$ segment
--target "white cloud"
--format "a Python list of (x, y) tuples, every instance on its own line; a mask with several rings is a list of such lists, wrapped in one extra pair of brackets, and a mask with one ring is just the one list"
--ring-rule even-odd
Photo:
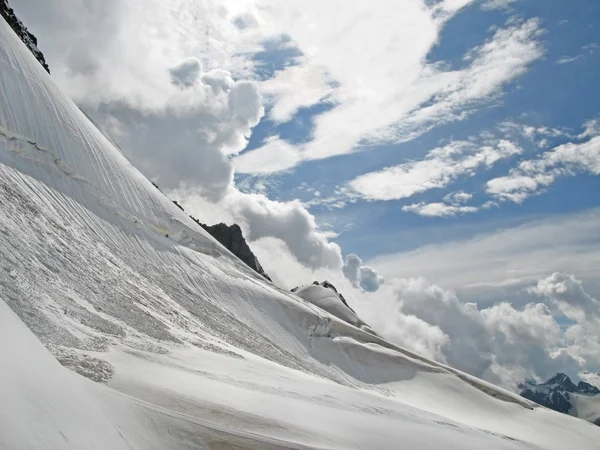
[(449, 217), (463, 214), (476, 212), (479, 208), (471, 206), (466, 206), (448, 205), (448, 204), (439, 202), (435, 203), (421, 203), (402, 206), (402, 210), (406, 212), (412, 212), (425, 217)]
[[(289, 67), (285, 70), (278, 71), (275, 76), (260, 83), (261, 92), (274, 104), (269, 113), (269, 118), (276, 122), (281, 123), (289, 121), (300, 108), (311, 106), (323, 101), (334, 93), (333, 82), (327, 74), (324, 68), (310, 65), (298, 64)], [(303, 95), (298, 95), (299, 91)]]
[(600, 301), (590, 295), (583, 287), (583, 283), (572, 275), (557, 272), (539, 281), (537, 285), (532, 287), (530, 291), (545, 300), (549, 305), (575, 323), (569, 326), (565, 332), (568, 352), (583, 361), (586, 369), (596, 371), (600, 370), (600, 344), (598, 340), (598, 330), (600, 326)]
[(448, 194), (443, 198), (443, 202), (426, 203), (422, 202), (403, 206), (402, 210), (406, 212), (412, 212), (425, 217), (452, 217), (464, 214), (477, 212), (479, 207), (464, 205), (472, 198), (472, 194), (461, 191), (457, 191)]
[(238, 152), (245, 147), (252, 128), (257, 124), (264, 112), (260, 94), (255, 83), (242, 80), (234, 81), (230, 73), (222, 70), (213, 70), (195, 77), (194, 83), (189, 78), (184, 81), (189, 84), (184, 89), (174, 88), (177, 92), (160, 111), (140, 110), (117, 100), (86, 108), (90, 116), (109, 132), (119, 131), (112, 137), (131, 160), (145, 175), (154, 180), (164, 189), (174, 189), (178, 187), (194, 187), (205, 196), (216, 199), (224, 195), (233, 181), (233, 166), (227, 156)]
[(343, 268), (343, 272), (346, 278), (351, 282), (354, 287), (359, 287), (368, 292), (372, 292), (377, 291), (382, 284), (384, 284), (384, 278), (379, 275), (377, 271), (370, 267), (362, 265), (362, 260), (355, 254), (350, 254), (346, 256)]
[(402, 164), (360, 176), (350, 182), (350, 186), (363, 197), (369, 200), (393, 200), (411, 197), (415, 194), (432, 189), (445, 187), (461, 176), (470, 176), (480, 169), (490, 167), (498, 161), (523, 152), (521, 148), (509, 141), (503, 140), (497, 142), (495, 146), (487, 145), (480, 146), (468, 141), (455, 141), (443, 147), (430, 151), (425, 159)]
[(600, 119), (594, 119), (586, 121), (583, 125), (584, 132), (578, 136), (576, 136), (580, 139), (589, 138), (600, 135)]
[(162, 110), (167, 102), (173, 104), (173, 95), (178, 89), (173, 85), (170, 70), (189, 58), (201, 59), (205, 72), (217, 68), (237, 73), (243, 71), (248, 62), (239, 60), (239, 55), (255, 47), (253, 33), (235, 26), (234, 19), (242, 14), (254, 14), (252, 2), (229, 2), (181, 0), (132, 0), (125, 3), (115, 0), (92, 2), (81, 0), (56, 0), (52, 5), (40, 0), (23, 0), (17, 5), (19, 14), (34, 28), (43, 46), (43, 50), (52, 67), (53, 77), (76, 102), (90, 106), (118, 100), (136, 109)]
[(545, 303), (531, 301), (522, 308), (517, 308), (505, 301), (486, 308), (479, 308), (475, 304), (462, 301), (454, 293), (429, 283), (423, 278), (395, 279), (377, 293), (356, 302), (357, 312), (378, 331), (399, 344), (480, 377), (513, 389), (527, 377), (546, 378), (560, 370), (575, 374), (583, 367), (594, 368), (600, 360), (596, 357), (581, 358), (581, 353), (571, 352), (573, 343), (563, 336), (555, 317)]
[[(408, 278), (422, 276), (445, 288), (478, 291), (493, 288), (501, 289), (506, 286), (522, 286), (546, 277), (549, 272), (571, 272), (590, 285), (597, 282), (597, 275), (600, 270), (600, 241), (598, 234), (600, 223), (600, 210), (593, 209), (577, 214), (555, 216), (537, 220), (533, 218), (521, 225), (503, 224), (490, 224), (494, 231), (483, 233), (474, 232), (472, 236), (451, 240), (447, 239), (439, 244), (429, 244), (414, 250), (377, 257), (366, 262), (384, 276), (387, 283), (398, 277)], [(410, 241), (412, 236), (395, 235), (395, 239)], [(448, 226), (440, 225), (439, 233), (443, 232)]]
[(482, 9), (487, 10), (503, 10), (510, 9), (513, 4), (520, 0), (485, 0), (482, 5)]
[(467, 202), (472, 199), (472, 194), (467, 193), (463, 191), (459, 191), (457, 192), (453, 192), (448, 194), (444, 197), (444, 201), (447, 203), (454, 205), (459, 205)]
[(498, 130), (504, 134), (504, 135), (514, 139), (515, 138), (523, 137), (532, 142), (536, 143), (538, 146), (543, 147), (542, 143), (544, 139), (553, 138), (572, 138), (574, 137), (568, 130), (543, 126), (533, 126), (528, 124), (520, 123), (513, 121), (504, 121), (498, 125)]
[(530, 291), (536, 295), (549, 299), (552, 305), (568, 318), (577, 322), (596, 321), (600, 318), (600, 302), (588, 294), (584, 289), (581, 281), (570, 275), (564, 273), (556, 272), (550, 276), (539, 281), (535, 287), (530, 288)]
[(202, 71), (202, 66), (200, 61), (197, 58), (191, 57), (187, 58), (177, 65), (169, 70), (171, 74), (172, 82), (177, 85), (184, 87), (189, 87), (195, 84), (198, 80)]
[[(297, 146), (298, 161), (319, 159), (354, 152), (359, 146), (387, 141), (407, 141), (440, 124), (463, 119), (487, 101), (500, 95), (504, 86), (526, 72), (529, 66), (543, 55), (543, 49), (539, 41), (540, 25), (538, 20), (532, 19), (525, 22), (513, 22), (505, 28), (497, 30), (491, 40), (471, 50), (466, 57), (467, 66), (459, 70), (444, 70), (442, 64), (425, 64), (427, 54), (436, 43), (443, 23), (438, 9), (428, 9), (417, 2), (407, 2), (390, 6), (387, 1), (380, 0), (381, 6), (369, 4), (369, 13), (344, 5), (342, 14), (335, 12), (337, 27), (331, 30), (328, 6), (324, 11), (320, 3), (317, 12), (310, 6), (303, 10), (290, 32), (292, 39), (305, 54), (302, 65), (287, 68), (276, 77), (278, 93), (273, 108), (281, 108), (280, 118), (288, 118), (297, 108), (326, 97), (337, 106), (317, 116), (312, 138), (308, 143)], [(323, 75), (299, 78), (297, 72), (312, 74), (325, 72), (338, 83), (334, 88)], [(447, 18), (469, 2), (456, 3)], [(257, 149), (257, 159), (263, 150)], [(402, 55), (395, 59), (391, 54)], [(368, 55), (368, 63), (362, 63)]]
[(560, 145), (542, 154), (538, 159), (522, 161), (516, 168), (511, 169), (508, 175), (490, 180), (487, 184), (487, 192), (495, 198), (520, 203), (533, 194), (538, 193), (545, 187), (549, 186), (558, 178), (564, 176), (572, 176), (578, 173), (586, 172), (596, 175), (600, 175), (600, 136), (596, 134), (597, 130), (595, 121), (590, 121), (585, 124), (585, 131), (577, 138), (582, 139), (590, 138), (584, 142), (568, 143)]
[(597, 387), (600, 387), (600, 374), (588, 371), (586, 371), (580, 374), (580, 378), (584, 381)]
[(551, 185), (555, 180), (556, 174), (548, 174), (520, 175), (516, 172), (512, 172), (510, 176), (495, 178), (487, 182), (487, 192), (494, 197), (500, 200), (508, 200), (516, 203), (520, 203), (541, 188)]
[(273, 136), (267, 140), (266, 144), (262, 147), (260, 152), (253, 151), (247, 152), (235, 158), (233, 161), (236, 171), (240, 173), (250, 173), (258, 175), (263, 174), (269, 174), (284, 171), (295, 167), (299, 161), (300, 157), (296, 149), (285, 141), (277, 137)]
[(576, 55), (578, 56), (571, 57), (565, 56), (556, 61), (556, 64), (561, 65), (568, 64), (574, 62), (581, 59), (582, 57), (582, 55)]
[(201, 221), (212, 223), (217, 221), (234, 222), (240, 225), (247, 239), (251, 242), (266, 238), (275, 238), (284, 243), (290, 253), (301, 264), (312, 270), (323, 268), (335, 269), (340, 272), (343, 265), (340, 246), (329, 241), (330, 234), (318, 229), (314, 217), (302, 205), (299, 201), (283, 202), (272, 200), (261, 194), (245, 194), (231, 187), (224, 197), (216, 203), (207, 202), (193, 190), (180, 190), (173, 193), (174, 198), (179, 199), (189, 213)]

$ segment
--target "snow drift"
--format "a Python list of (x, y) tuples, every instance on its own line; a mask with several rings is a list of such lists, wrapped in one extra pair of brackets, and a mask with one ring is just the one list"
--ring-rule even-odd
[[(61, 91), (5, 22), (0, 20), (0, 350), (0, 448), (371, 448), (470, 449), (597, 448), (600, 431), (589, 423), (540, 408), (521, 397), (392, 345), (269, 283), (236, 258), (151, 185)], [(51, 359), (48, 350), (65, 366), (90, 379), (75, 374)], [(47, 351), (18, 320), (17, 316), (46, 347)]]

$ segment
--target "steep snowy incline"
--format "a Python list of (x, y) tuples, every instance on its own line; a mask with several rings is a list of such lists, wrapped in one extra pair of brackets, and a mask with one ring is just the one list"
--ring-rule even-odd
[[(99, 383), (77, 377), (44, 356), (39, 367), (57, 381), (57, 394), (68, 398), (56, 423), (51, 421), (47, 410), (27, 396), (26, 386), (38, 384), (37, 394), (52, 408), (58, 400), (38, 372), (18, 379), (18, 374), (33, 370), (27, 365), (0, 365), (5, 391), (22, 381), (11, 401), (23, 406), (18, 421), (31, 423), (31, 434), (11, 433), (13, 448), (44, 448), (44, 430), (53, 434), (53, 448), (66, 448), (55, 432), (76, 428), (80, 409), (92, 403), (90, 422), (97, 420), (88, 448), (108, 443), (120, 448), (116, 428), (132, 448), (260, 448), (287, 447), (389, 449), (398, 447), (426, 449), (532, 449), (597, 448), (599, 429), (583, 421), (536, 407), (523, 398), (411, 353), (347, 323), (269, 283), (230, 254), (149, 183), (58, 88), (4, 21), (0, 23), (0, 297), (63, 365)], [(9, 338), (28, 343), (22, 350), (30, 362), (44, 351), (13, 322)], [(0, 430), (16, 426), (5, 402), (0, 407)], [(1, 346), (2, 356), (11, 359), (10, 347)], [(73, 382), (72, 398), (64, 386)]]
[(224, 443), (230, 444), (232, 448), (247, 449), (257, 448), (274, 449), (289, 444), (241, 433), (221, 427), (208, 427), (199, 420), (142, 402), (94, 383), (64, 369), (49, 353), (0, 298), (0, 394), (2, 401), (0, 412), (0, 449), (38, 449), (113, 450), (138, 448), (148, 450), (163, 450), (167, 448), (187, 449), (192, 450), (217, 448)]

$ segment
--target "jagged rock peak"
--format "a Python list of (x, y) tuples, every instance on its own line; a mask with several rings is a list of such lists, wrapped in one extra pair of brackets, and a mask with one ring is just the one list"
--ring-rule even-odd
[[(272, 282), (271, 279), (261, 266), (257, 258), (252, 251), (244, 238), (241, 228), (236, 224), (229, 226), (224, 223), (220, 223), (212, 226), (202, 223), (194, 217), (188, 214), (189, 217), (206, 231), (222, 245), (226, 248), (239, 259), (256, 272), (268, 280)], [(178, 207), (181, 211), (186, 212), (182, 205), (175, 200), (172, 200), (173, 204)], [(156, 183), (151, 181), (153, 186), (162, 193), (162, 191)]]
[(583, 381), (580, 381), (577, 386), (577, 391), (578, 393), (587, 394), (600, 394), (600, 389), (599, 389), (595, 386)]
[(551, 388), (557, 388), (564, 391), (571, 392), (577, 392), (577, 387), (566, 374), (562, 373), (557, 373), (551, 378), (543, 384)]
[(241, 228), (236, 223), (229, 226), (224, 223), (220, 223), (215, 225), (210, 226), (195, 220), (201, 226), (225, 247), (247, 265), (261, 275), (270, 281), (272, 280), (266, 273), (244, 238)]
[(37, 39), (33, 34), (29, 32), (27, 28), (16, 16), (13, 10), (9, 5), (7, 0), (0, 0), (0, 14), (28, 48), (48, 73), (50, 73), (50, 71), (43, 54), (37, 47)]

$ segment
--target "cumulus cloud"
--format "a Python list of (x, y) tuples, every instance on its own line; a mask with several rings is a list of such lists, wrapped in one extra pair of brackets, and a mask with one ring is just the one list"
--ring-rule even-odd
[(239, 153), (246, 145), (249, 135), (264, 113), (260, 94), (255, 83), (242, 80), (234, 81), (230, 73), (222, 70), (212, 70), (197, 77), (193, 83), (186, 86), (185, 92), (179, 91), (169, 98), (161, 111), (145, 111), (137, 109), (129, 104), (116, 101), (101, 104), (87, 111), (93, 119), (110, 132), (118, 125), (119, 132), (113, 138), (131, 160), (144, 174), (167, 190), (179, 187), (192, 187), (211, 199), (218, 199), (224, 195), (232, 184), (234, 168), (227, 155)]
[(35, 30), (46, 56), (53, 68), (53, 77), (76, 102), (92, 107), (118, 99), (139, 110), (163, 110), (165, 105), (179, 88), (193, 83), (202, 69), (207, 72), (218, 67), (234, 74), (247, 72), (248, 59), (240, 60), (239, 55), (254, 49), (256, 41), (234, 24), (234, 17), (253, 14), (253, 5), (230, 5), (226, 8), (219, 2), (210, 0), (202, 3), (191, 0), (166, 1), (158, 0), (131, 0), (125, 4), (117, 0), (94, 2), (83, 0), (58, 0), (51, 5), (39, 0), (25, 0), (18, 3), (18, 12)]
[(350, 254), (346, 256), (343, 268), (343, 272), (345, 276), (355, 287), (359, 287), (368, 292), (373, 292), (379, 289), (379, 288), (384, 282), (384, 278), (378, 274), (376, 270), (368, 266), (362, 265), (362, 259), (355, 254)]
[(460, 177), (473, 175), (477, 170), (490, 167), (500, 160), (519, 154), (523, 151), (518, 145), (506, 140), (501, 140), (492, 145), (477, 145), (468, 141), (455, 141), (445, 146), (430, 151), (425, 159), (405, 163), (362, 175), (351, 181), (349, 185), (364, 198), (370, 200), (394, 200), (411, 197), (416, 194), (432, 189), (445, 187)]
[(551, 276), (539, 281), (535, 287), (530, 288), (530, 292), (549, 300), (553, 306), (563, 314), (570, 319), (578, 322), (593, 321), (600, 319), (600, 302), (591, 296), (584, 290), (582, 282), (571, 275), (558, 272), (554, 272)]
[(600, 174), (600, 136), (593, 120), (584, 125), (585, 131), (577, 138), (586, 139), (582, 142), (571, 142), (563, 144), (543, 153), (538, 159), (524, 160), (515, 168), (511, 169), (508, 175), (492, 179), (487, 182), (487, 192), (498, 200), (511, 201), (519, 204), (532, 195), (538, 193), (555, 182), (558, 177), (571, 176), (584, 172), (596, 175)]
[(574, 275), (565, 273), (556, 272), (551, 275), (539, 281), (536, 286), (531, 287), (530, 291), (545, 301), (558, 314), (562, 314), (574, 323), (567, 328), (564, 334), (567, 344), (567, 349), (569, 353), (580, 360), (587, 370), (600, 371), (600, 342), (598, 338), (598, 330), (600, 326), (600, 302), (585, 290), (582, 281), (577, 279)]
[(204, 196), (199, 196), (195, 190), (180, 189), (173, 192), (173, 196), (178, 199), (190, 213), (202, 221), (212, 223), (219, 221), (239, 223), (246, 237), (251, 243), (266, 238), (272, 238), (282, 242), (286, 249), (299, 263), (312, 270), (321, 269), (341, 270), (343, 263), (339, 245), (329, 241), (330, 234), (318, 228), (315, 219), (299, 201), (283, 202), (269, 199), (265, 195), (243, 193), (234, 188), (230, 188), (225, 196), (217, 202), (208, 202)]
[(462, 301), (452, 292), (429, 283), (422, 278), (392, 280), (385, 288), (385, 297), (378, 292), (369, 302), (375, 308), (367, 309), (365, 303), (357, 303), (358, 312), (374, 327), (399, 344), (420, 352), (472, 374), (513, 389), (527, 377), (547, 378), (559, 370), (575, 375), (585, 366), (595, 367), (599, 360), (592, 357), (584, 358), (582, 352), (574, 352), (568, 339), (564, 337), (548, 302), (544, 299), (540, 302), (532, 301), (519, 309), (507, 302), (502, 302), (486, 308), (479, 307), (475, 304)]
[(237, 192), (226, 198), (230, 212), (244, 224), (248, 231), (248, 237), (251, 241), (266, 237), (272, 237), (282, 240), (301, 263), (311, 268), (327, 267), (340, 269), (342, 264), (341, 249), (337, 244), (328, 241), (327, 236), (323, 233), (318, 231), (315, 219), (302, 205), (299, 201), (281, 202), (269, 199), (263, 195), (257, 194), (243, 194)]
[(174, 84), (184, 87), (189, 87), (195, 84), (198, 80), (202, 71), (202, 66), (200, 61), (197, 58), (191, 57), (184, 60), (176, 66), (170, 69), (171, 79)]

